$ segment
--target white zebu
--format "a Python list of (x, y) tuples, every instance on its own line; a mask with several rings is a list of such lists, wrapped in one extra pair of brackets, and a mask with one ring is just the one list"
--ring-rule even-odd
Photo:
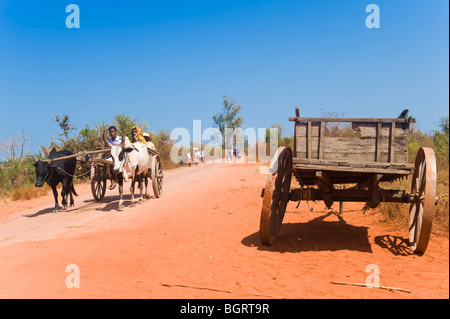
[(118, 175), (119, 191), (120, 197), (118, 210), (123, 210), (123, 181), (127, 182), (130, 177), (132, 181), (130, 189), (131, 197), (131, 207), (135, 206), (134, 192), (135, 182), (138, 181), (140, 192), (138, 203), (143, 203), (143, 180), (145, 183), (145, 198), (150, 198), (147, 187), (147, 178), (150, 167), (149, 166), (149, 159), (147, 147), (145, 144), (139, 142), (131, 143), (128, 138), (123, 136), (122, 132), (119, 131), (122, 137), (122, 143), (118, 146), (112, 145), (105, 137), (105, 132), (101, 135), (106, 145), (110, 148), (113, 162), (113, 172)]

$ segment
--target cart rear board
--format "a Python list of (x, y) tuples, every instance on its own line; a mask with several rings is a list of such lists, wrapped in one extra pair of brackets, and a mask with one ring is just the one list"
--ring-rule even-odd
[[(263, 202), (261, 213), (260, 236), (264, 244), (272, 244), (276, 238), (283, 219), (288, 201), (314, 200), (323, 200), (329, 209), (334, 202), (339, 202), (342, 211), (342, 202), (366, 202), (366, 207), (375, 208), (381, 202), (396, 202), (410, 204), (410, 223), (409, 227), (411, 248), (416, 254), (425, 252), (429, 239), (436, 200), (436, 166), (434, 152), (429, 148), (423, 148), (418, 151), (415, 164), (408, 163), (408, 145), (410, 125), (416, 121), (402, 112), (402, 116), (395, 118), (326, 118), (300, 117), (298, 108), (295, 116), (288, 119), (295, 123), (293, 149), (280, 147), (272, 160), (269, 174), (262, 194)], [(382, 189), (378, 184), (382, 182), (391, 182), (413, 175), (411, 193), (401, 190)], [(301, 188), (290, 189), (292, 174), (297, 180)]]

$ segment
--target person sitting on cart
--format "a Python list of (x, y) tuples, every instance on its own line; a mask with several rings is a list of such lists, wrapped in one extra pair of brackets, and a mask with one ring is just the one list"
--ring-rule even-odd
[(156, 148), (153, 142), (151, 142), (150, 135), (148, 132), (144, 132), (143, 135), (144, 138), (146, 142), (147, 148), (154, 150), (156, 150)]
[(146, 144), (146, 141), (143, 135), (142, 129), (140, 127), (136, 126), (135, 125), (132, 129), (132, 143), (139, 142)]
[[(117, 128), (114, 126), (110, 126), (108, 130), (109, 133), (111, 138), (110, 137), (109, 142), (113, 145), (118, 146), (120, 145), (122, 141), (122, 137), (118, 136), (117, 135)], [(110, 190), (114, 189), (116, 187), (117, 183), (117, 176), (113, 171), (113, 165), (110, 165), (110, 176), (111, 184), (109, 187)]]
[(114, 126), (110, 126), (108, 130), (111, 138), (110, 137), (109, 142), (113, 145), (118, 146), (120, 145), (122, 141), (122, 137), (118, 136), (117, 135), (117, 128)]

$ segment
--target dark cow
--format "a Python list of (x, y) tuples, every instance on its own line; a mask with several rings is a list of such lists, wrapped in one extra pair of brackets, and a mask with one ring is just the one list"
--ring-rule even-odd
[[(61, 208), (58, 203), (58, 193), (55, 187), (60, 183), (62, 183), (62, 190), (61, 192), (63, 209), (66, 209), (67, 205), (67, 198), (70, 194), (70, 206), (74, 206), (73, 194), (78, 197), (73, 186), (73, 176), (75, 172), (76, 164), (76, 158), (66, 159), (49, 163), (49, 161), (41, 161), (39, 160), (34, 163), (36, 175), (35, 187), (42, 187), (45, 182), (52, 188), (55, 200), (55, 207), (53, 212), (59, 212), (60, 208)], [(54, 147), (48, 156), (50, 160), (70, 155), (74, 154), (68, 150), (64, 150), (57, 152)]]

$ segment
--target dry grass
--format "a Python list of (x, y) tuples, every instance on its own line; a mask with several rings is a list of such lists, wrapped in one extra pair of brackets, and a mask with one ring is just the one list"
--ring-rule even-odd
[[(439, 199), (438, 203), (435, 208), (435, 217), (433, 223), (433, 232), (441, 233), (449, 235), (449, 198), (448, 171), (438, 172), (437, 178), (436, 195)], [(409, 218), (409, 211), (410, 205), (408, 204), (382, 202), (378, 207), (378, 211), (382, 213), (386, 220), (395, 221), (408, 226)], [(408, 179), (390, 183), (383, 183), (379, 185), (383, 188), (390, 189), (396, 189), (405, 190), (408, 194), (411, 190), (411, 183), (412, 175)]]
[(11, 201), (22, 200), (28, 200), (42, 196), (44, 196), (48, 194), (50, 190), (51, 190), (49, 186), (46, 185), (40, 188), (36, 187), (33, 185), (26, 185), (21, 187), (13, 189), (8, 195), (8, 197)]
[(448, 169), (438, 172), (437, 179), (437, 187), (436, 191), (439, 199), (438, 203), (436, 207), (435, 216), (435, 220), (434, 224), (436, 230), (442, 232), (449, 233), (449, 173)]

